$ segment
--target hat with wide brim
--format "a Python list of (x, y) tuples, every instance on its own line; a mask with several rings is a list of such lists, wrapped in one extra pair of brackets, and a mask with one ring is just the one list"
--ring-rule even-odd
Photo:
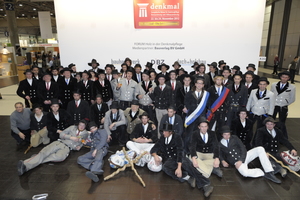
[(149, 117), (149, 116), (147, 112), (143, 112), (142, 115), (139, 116), (139, 117), (141, 120), (143, 116), (147, 116), (148, 119)]
[(162, 131), (173, 131), (173, 125), (168, 123), (164, 123), (163, 126)]
[(280, 72), (278, 75), (279, 79), (282, 75), (286, 75), (290, 77), (291, 77), (290, 72), (288, 71), (282, 71), (284, 72)]
[(170, 65), (167, 65), (164, 63), (160, 65), (159, 64), (158, 69), (161, 70), (162, 66), (165, 66), (167, 69), (168, 71), (170, 67), (168, 66)]
[(157, 78), (157, 80), (162, 77), (162, 78), (166, 79), (166, 76), (162, 74), (158, 74), (156, 78)]
[(265, 77), (260, 77), (258, 81), (258, 84), (263, 81), (265, 81), (269, 86), (269, 82), (267, 78)]
[(217, 63), (220, 65), (226, 64), (227, 63), (223, 60), (221, 60)]
[(90, 79), (91, 77), (91, 75), (89, 71), (85, 70), (82, 72), (81, 73), (81, 77), (83, 73), (87, 74), (89, 77)]
[(147, 62), (145, 66), (146, 67), (150, 68), (150, 70), (153, 66), (153, 63)]
[(180, 63), (177, 61), (176, 60), (172, 66), (175, 67), (173, 66), (178, 65), (180, 67), (181, 67)]
[(248, 112), (246, 108), (245, 107), (241, 107), (238, 111), (237, 114), (240, 114), (240, 112), (246, 112), (248, 115)]
[(97, 59), (91, 59), (93, 60), (89, 63), (87, 64), (90, 66), (92, 66), (92, 64), (97, 64), (97, 66), (101, 65), (95, 60)]
[(215, 62), (210, 63), (212, 64), (206, 64), (209, 66), (214, 66), (212, 67), (217, 68), (217, 63)]
[(198, 62), (194, 62), (194, 63), (191, 67), (193, 68), (199, 66), (199, 63)]
[(112, 70), (112, 74), (119, 74), (118, 70)]
[(33, 74), (33, 73), (30, 69), (26, 69), (23, 74), (26, 75), (26, 73), (29, 73)]
[(138, 105), (139, 107), (139, 101), (137, 100), (132, 100), (131, 105)]
[(268, 117), (264, 119), (263, 123), (264, 125), (268, 122), (276, 123), (274, 122), (276, 122), (272, 117)]
[(234, 66), (230, 69), (234, 69), (239, 71), (240, 69), (240, 67), (236, 65)]
[(110, 104), (110, 109), (119, 109), (119, 105), (118, 101), (113, 101), (111, 105)]
[(74, 66), (77, 66), (73, 63), (72, 63), (68, 65), (68, 69), (69, 67), (70, 69)]
[(226, 133), (230, 133), (231, 131), (229, 126), (226, 125), (222, 127), (220, 131), (221, 134)]
[(88, 129), (91, 129), (93, 127), (97, 127), (98, 128), (97, 124), (93, 121), (91, 122), (89, 122), (88, 125)]
[(255, 64), (249, 63), (247, 67), (246, 68), (247, 70), (250, 66), (251, 67), (255, 70), (256, 70)]
[(69, 71), (71, 73), (74, 71), (70, 69), (71, 68), (66, 67), (64, 68), (59, 72), (62, 74), (66, 71)]

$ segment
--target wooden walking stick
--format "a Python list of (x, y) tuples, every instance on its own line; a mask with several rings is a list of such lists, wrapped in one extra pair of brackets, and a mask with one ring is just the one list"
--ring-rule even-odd
[(135, 163), (139, 161), (142, 157), (142, 156), (146, 154), (148, 152), (145, 152), (141, 154), (133, 160), (130, 159), (127, 154), (125, 150), (125, 147), (122, 148), (124, 149), (122, 149), (124, 153), (125, 157), (129, 162), (129, 163), (125, 165), (121, 168), (117, 169), (116, 171), (109, 175), (104, 178), (105, 181), (113, 177), (122, 171), (126, 171), (124, 170), (128, 167), (132, 167), (131, 168), (140, 181), (142, 183), (143, 187), (147, 187), (146, 186), (144, 182), (140, 176), (137, 172), (134, 166)]
[(286, 169), (290, 172), (294, 174), (299, 177), (300, 177), (300, 175), (294, 171), (289, 168), (288, 166), (284, 165), (282, 161), (277, 160), (274, 156), (268, 153), (267, 154), (273, 159), (274, 159), (275, 162), (279, 163), (282, 167)]
[(31, 148), (32, 146), (31, 143), (25, 151), (24, 154), (28, 154), (27, 153)]

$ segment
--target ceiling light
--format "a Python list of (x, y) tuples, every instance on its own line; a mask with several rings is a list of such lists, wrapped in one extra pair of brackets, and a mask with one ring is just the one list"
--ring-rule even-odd
[(22, 14), (22, 16), (25, 16), (25, 14)]
[(33, 8), (34, 12), (36, 9), (37, 8)]
[(50, 15), (53, 15), (53, 13), (50, 13)]
[(6, 48), (5, 46), (1, 51), (2, 54), (6, 54), (10, 53)]
[(19, 6), (23, 6), (23, 4), (19, 4)]

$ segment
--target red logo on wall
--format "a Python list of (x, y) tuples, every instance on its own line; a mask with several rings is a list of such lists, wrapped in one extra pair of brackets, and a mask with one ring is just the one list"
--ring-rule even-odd
[(134, 24), (136, 29), (147, 29), (168, 28), (182, 28), (183, 4), (183, 0), (134, 0)]

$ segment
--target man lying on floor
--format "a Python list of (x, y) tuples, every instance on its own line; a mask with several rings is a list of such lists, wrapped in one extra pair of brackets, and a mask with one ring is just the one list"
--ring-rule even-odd
[(85, 130), (86, 126), (86, 120), (81, 120), (77, 126), (73, 125), (69, 127), (60, 133), (60, 139), (57, 141), (55, 141), (45, 147), (36, 155), (30, 158), (23, 161), (19, 160), (17, 165), (18, 171), (19, 176), (43, 163), (50, 162), (61, 162), (65, 160), (69, 154), (71, 150), (75, 150), (79, 151), (83, 145), (81, 141), (82, 139), (85, 140), (88, 136), (88, 132)]

